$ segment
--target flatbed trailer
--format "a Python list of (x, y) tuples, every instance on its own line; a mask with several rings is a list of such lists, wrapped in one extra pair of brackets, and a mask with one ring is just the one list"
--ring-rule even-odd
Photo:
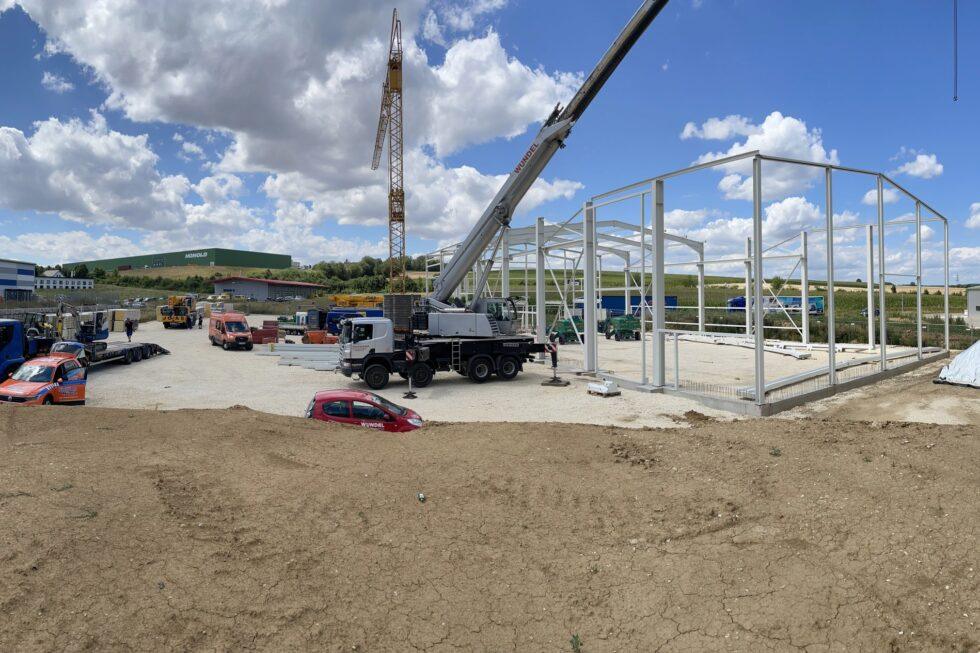
[[(500, 336), (489, 338), (457, 338), (418, 336), (410, 336), (404, 339), (388, 340), (389, 333), (370, 341), (342, 342), (340, 372), (348, 377), (359, 376), (372, 389), (379, 390), (387, 385), (392, 373), (408, 379), (417, 387), (427, 387), (436, 373), (453, 371), (478, 383), (486, 382), (495, 374), (504, 381), (514, 379), (534, 357), (545, 352), (548, 344), (536, 342), (532, 336)], [(381, 320), (360, 318), (353, 320), (353, 325), (372, 322), (379, 330), (384, 327)], [(369, 347), (363, 356), (358, 349), (365, 345)]]
[(160, 346), (152, 343), (126, 342), (107, 342), (81, 343), (69, 341), (62, 341), (52, 346), (52, 353), (73, 353), (84, 366), (91, 367), (110, 362), (119, 362), (126, 365), (159, 355), (166, 355), (171, 352)]

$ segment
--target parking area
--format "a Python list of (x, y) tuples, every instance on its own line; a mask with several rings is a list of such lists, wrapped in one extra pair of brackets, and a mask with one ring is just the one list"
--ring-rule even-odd
[[(128, 366), (111, 364), (92, 371), (88, 386), (88, 406), (169, 410), (188, 408), (224, 408), (239, 405), (274, 414), (301, 416), (314, 393), (318, 390), (353, 387), (367, 389), (361, 382), (333, 373), (279, 365), (276, 357), (259, 355), (260, 347), (251, 352), (222, 350), (209, 344), (206, 329), (189, 331), (165, 329), (157, 321), (142, 324), (133, 339), (157, 343), (171, 351), (171, 355)], [(565, 373), (563, 377), (572, 382), (567, 388), (542, 387), (540, 383), (550, 377), (550, 370), (533, 364), (513, 382), (496, 380), (478, 386), (454, 373), (439, 373), (430, 387), (416, 390), (418, 397), (408, 401), (401, 397), (408, 389), (407, 383), (396, 376), (387, 388), (379, 394), (392, 401), (410, 406), (429, 421), (569, 422), (638, 427), (666, 427), (675, 425), (688, 410), (716, 416), (727, 416), (685, 398), (625, 391), (619, 397), (601, 398), (586, 393), (588, 379)], [(568, 365), (574, 367), (575, 346), (565, 346), (561, 353), (569, 355)], [(250, 324), (259, 324), (270, 316), (250, 315)]]

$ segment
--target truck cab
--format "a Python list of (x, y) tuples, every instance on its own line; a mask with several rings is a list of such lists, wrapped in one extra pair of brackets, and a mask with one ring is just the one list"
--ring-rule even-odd
[(362, 371), (366, 359), (375, 354), (386, 355), (393, 354), (395, 347), (393, 326), (390, 319), (379, 317), (360, 317), (343, 321), (339, 338), (341, 366), (343, 372), (358, 374)]
[(5, 379), (28, 359), (46, 353), (54, 342), (54, 338), (37, 335), (37, 329), (33, 327), (26, 330), (22, 322), (14, 319), (0, 319), (0, 380)]
[(233, 348), (249, 350), (253, 349), (253, 342), (251, 332), (244, 314), (238, 313), (213, 313), (209, 322), (209, 339), (212, 345), (221, 347), (226, 350)]

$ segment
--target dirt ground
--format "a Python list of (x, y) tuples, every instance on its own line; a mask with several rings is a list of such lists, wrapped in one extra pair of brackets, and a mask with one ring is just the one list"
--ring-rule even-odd
[(691, 412), (690, 428), (661, 430), (554, 424), (436, 424), (406, 435), (385, 435), (241, 409), (161, 411), (0, 407), (0, 651), (162, 650), (481, 651), (977, 651), (980, 646), (977, 537), (980, 526), (980, 427), (822, 420), (717, 422)]

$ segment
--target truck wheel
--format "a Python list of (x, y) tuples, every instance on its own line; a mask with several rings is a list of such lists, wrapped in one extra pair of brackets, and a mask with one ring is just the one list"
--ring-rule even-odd
[(214, 338), (213, 336), (209, 336), (210, 344), (213, 346), (218, 346), (218, 344)]
[(129, 365), (133, 362), (132, 351), (130, 350), (126, 350), (123, 356), (122, 364)]
[(634, 331), (633, 334), (633, 339), (638, 341), (639, 339), (640, 341), (640, 334), (638, 331)]
[(381, 390), (388, 384), (390, 376), (389, 371), (381, 364), (376, 363), (368, 366), (362, 374), (362, 378), (369, 387), (375, 390)]
[(251, 351), (253, 348), (253, 343), (247, 343), (245, 346), (245, 350), (247, 351)]
[(170, 324), (165, 322), (163, 325), (165, 329), (169, 329), (170, 328)]
[(492, 361), (487, 356), (477, 356), (470, 360), (468, 366), (468, 375), (471, 380), (476, 383), (482, 383), (488, 380), (491, 376), (493, 372), (493, 368)]
[(607, 331), (604, 335), (607, 340), (611, 339), (612, 335), (611, 333)]
[(512, 380), (520, 373), (520, 363), (514, 356), (505, 356), (500, 359), (497, 373), (499, 377), (505, 380)]
[(142, 360), (142, 352), (140, 348), (137, 348), (130, 350), (132, 353), (132, 362), (138, 362)]
[(560, 334), (557, 338), (557, 340), (559, 345), (563, 345), (567, 343), (564, 336)]
[(616, 341), (620, 341), (622, 340), (622, 336), (620, 332), (616, 332), (614, 336), (614, 338)]
[(230, 348), (228, 342), (223, 342), (221, 345), (223, 350), (228, 351)]
[(433, 377), (433, 370), (427, 363), (417, 363), (410, 368), (409, 375), (414, 387), (424, 388), (431, 384)]

